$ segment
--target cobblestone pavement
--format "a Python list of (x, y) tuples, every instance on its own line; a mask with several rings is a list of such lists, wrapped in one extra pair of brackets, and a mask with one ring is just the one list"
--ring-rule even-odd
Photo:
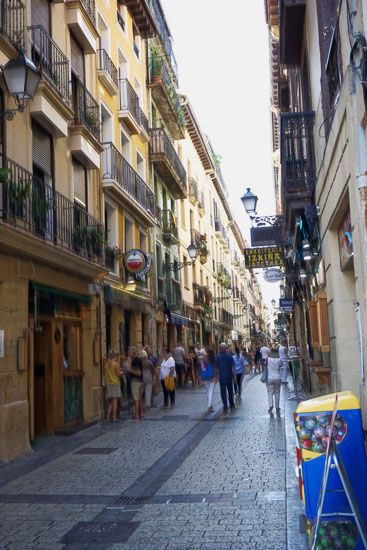
[(175, 410), (157, 409), (142, 422), (126, 420), (114, 425), (100, 422), (70, 436), (56, 436), (37, 446), (31, 455), (0, 468), (0, 549), (7, 549), (130, 549), (215, 549), (302, 550), (307, 548), (306, 539), (299, 531), (299, 515), (301, 511), (294, 472), (294, 445), (290, 404), (284, 391), (282, 398), (282, 415), (271, 419), (267, 413), (266, 392), (258, 377), (247, 376), (242, 401), (230, 416), (222, 417), (218, 386), (215, 394), (216, 412), (207, 414), (204, 389), (179, 391)]

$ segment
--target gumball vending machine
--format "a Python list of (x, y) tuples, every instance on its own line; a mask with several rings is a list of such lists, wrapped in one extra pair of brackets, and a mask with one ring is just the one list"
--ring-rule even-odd
[[(319, 495), (324, 473), (325, 459), (328, 441), (327, 435), (335, 403), (336, 394), (330, 394), (299, 403), (295, 416), (295, 424), (301, 456), (301, 468), (303, 487), (303, 496), (307, 519), (311, 524), (315, 520), (318, 510)], [(364, 521), (367, 522), (367, 462), (365, 450), (360, 405), (359, 401), (355, 395), (348, 391), (338, 393), (337, 410), (334, 423), (333, 434), (339, 452), (359, 505)], [(350, 514), (350, 507), (338, 473), (335, 469), (331, 469), (329, 474), (328, 489), (325, 498), (323, 512), (330, 515), (330, 520), (323, 522), (319, 530), (318, 543), (317, 548), (365, 549), (360, 539), (352, 519), (342, 514)]]

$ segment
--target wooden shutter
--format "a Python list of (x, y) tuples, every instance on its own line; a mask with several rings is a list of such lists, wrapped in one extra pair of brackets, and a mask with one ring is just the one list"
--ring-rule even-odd
[(71, 43), (71, 69), (74, 74), (84, 83), (85, 79), (84, 74), (84, 52), (82, 48), (78, 42), (77, 42), (73, 36), (70, 37)]
[(33, 122), (32, 127), (32, 155), (33, 163), (37, 165), (46, 175), (52, 176), (52, 137), (41, 127)]
[(320, 348), (321, 352), (330, 352), (329, 334), (328, 319), (327, 302), (327, 298), (325, 293), (320, 293), (318, 297), (318, 314), (319, 332)]
[(50, 4), (49, 0), (32, 0), (30, 4), (31, 4), (31, 26), (40, 25), (45, 29), (48, 34), (50, 34)]
[(74, 197), (80, 204), (86, 208), (87, 204), (87, 193), (86, 174), (86, 170), (84, 166), (74, 160), (73, 163), (73, 173), (74, 193)]
[(319, 348), (320, 343), (319, 340), (319, 329), (318, 320), (317, 301), (310, 301), (308, 304), (309, 316), (310, 330), (311, 346), (314, 348)]

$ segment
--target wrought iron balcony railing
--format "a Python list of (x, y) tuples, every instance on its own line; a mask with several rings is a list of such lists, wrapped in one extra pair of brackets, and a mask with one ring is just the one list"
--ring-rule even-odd
[(69, 62), (67, 58), (41, 25), (28, 27), (31, 43), (31, 57), (36, 66), (40, 68), (42, 76), (59, 94), (68, 105), (70, 101), (69, 72)]
[(196, 202), (198, 199), (199, 194), (198, 193), (198, 187), (197, 183), (194, 178), (190, 177), (189, 178), (189, 193), (190, 199)]
[(69, 199), (13, 161), (1, 155), (1, 164), (3, 169), (0, 173), (0, 222), (8, 224), (16, 229), (20, 229), (53, 244), (61, 249), (65, 249), (89, 260), (102, 264), (104, 253), (104, 226), (99, 221)]
[(159, 55), (151, 49), (149, 55), (149, 84), (152, 85), (162, 83), (166, 90), (167, 95), (172, 106), (175, 112), (180, 125), (184, 126), (185, 122), (185, 118), (184, 114), (177, 91), (177, 87), (168, 67), (164, 56)]
[(171, 142), (166, 133), (163, 129), (155, 128), (157, 129), (149, 129), (150, 137), (150, 143), (149, 147), (151, 155), (164, 155), (168, 160), (180, 181), (186, 194), (186, 171), (177, 154)]
[(217, 271), (219, 280), (223, 285), (227, 287), (231, 286), (231, 275), (221, 262), (217, 262)]
[(206, 291), (206, 287), (201, 286), (197, 283), (193, 283), (194, 295), (194, 304), (195, 306), (204, 307), (207, 303)]
[(102, 179), (115, 180), (127, 194), (131, 196), (139, 205), (143, 207), (146, 212), (153, 216), (155, 215), (155, 197), (154, 193), (144, 181), (124, 158), (112, 143), (103, 143), (104, 149), (102, 156), (102, 164), (103, 174)]
[(95, 0), (80, 0), (84, 8), (93, 24), (96, 25), (95, 5)]
[(2, 0), (0, 4), (0, 34), (4, 35), (15, 48), (24, 48), (25, 42), (24, 38), (25, 22), (25, 4), (20, 0)]
[(148, 119), (145, 115), (141, 108), (140, 107), (139, 112), (140, 124), (147, 134), (149, 133), (149, 123)]
[(230, 327), (233, 327), (233, 315), (226, 310), (224, 309), (220, 309), (219, 312), (219, 321), (224, 324)]
[(129, 111), (137, 123), (140, 124), (140, 115), (139, 98), (127, 78), (119, 80), (119, 111)]
[(314, 113), (289, 113), (281, 115), (281, 160), (283, 189), (287, 195), (296, 194), (310, 194), (314, 188), (316, 180), (316, 175), (314, 145), (313, 131), (314, 123)]
[(176, 76), (176, 79), (178, 74), (177, 63), (173, 51), (172, 42), (166, 21), (160, 5), (159, 1), (155, 0), (147, 0), (147, 4), (148, 4), (154, 19), (159, 31), (161, 42), (164, 48), (165, 53)]
[(98, 69), (101, 71), (105, 71), (109, 76), (117, 88), (118, 84), (118, 70), (112, 61), (105, 49), (97, 49)]
[(163, 238), (166, 243), (178, 243), (178, 229), (176, 219), (174, 213), (170, 210), (166, 209), (161, 211), (162, 228)]
[(182, 295), (180, 286), (179, 282), (173, 279), (166, 279), (166, 294), (167, 304), (170, 309), (176, 310), (181, 310), (182, 302)]
[(100, 112), (99, 105), (86, 88), (84, 84), (80, 80), (74, 79), (71, 84), (72, 91), (71, 102), (74, 113), (74, 125), (78, 126), (82, 125), (86, 127), (93, 136), (99, 141), (101, 140), (100, 127)]

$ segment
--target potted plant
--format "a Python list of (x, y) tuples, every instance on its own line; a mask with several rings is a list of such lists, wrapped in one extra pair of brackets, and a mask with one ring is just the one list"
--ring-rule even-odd
[(24, 209), (26, 201), (31, 195), (31, 181), (21, 182), (15, 182), (11, 180), (11, 170), (6, 168), (0, 168), (0, 184), (3, 184), (5, 191), (5, 195), (7, 198), (7, 209), (9, 214), (15, 217), (22, 218), (24, 217)]

